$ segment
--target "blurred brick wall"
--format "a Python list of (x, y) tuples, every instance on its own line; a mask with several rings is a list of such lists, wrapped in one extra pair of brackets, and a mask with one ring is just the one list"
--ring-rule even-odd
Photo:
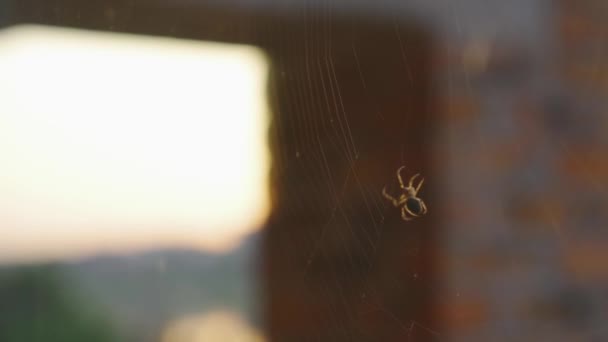
[(548, 39), (539, 43), (545, 45), (544, 55), (524, 37), (520, 39), (453, 42), (446, 39), (437, 59), (443, 119), (437, 142), (436, 165), (443, 173), (441, 189), (445, 189), (441, 217), (444, 235), (440, 239), (442, 279), (437, 296), (437, 313), (443, 323), (439, 329), (450, 341), (608, 341), (608, 330), (605, 326), (608, 304), (608, 197), (608, 117), (606, 102), (608, 79), (608, 5), (601, 1), (567, 1), (553, 2)]

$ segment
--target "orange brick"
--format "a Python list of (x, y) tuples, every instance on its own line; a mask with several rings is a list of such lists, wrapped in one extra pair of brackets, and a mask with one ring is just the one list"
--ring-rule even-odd
[(474, 270), (480, 274), (494, 273), (502, 271), (505, 271), (512, 261), (505, 257), (501, 256), (496, 253), (482, 253), (468, 258), (468, 269)]
[(574, 59), (567, 62), (560, 67), (562, 74), (566, 81), (570, 82), (586, 91), (604, 93), (608, 92), (608, 65), (601, 64), (597, 64), (593, 62), (587, 62)]
[(565, 177), (578, 181), (581, 181), (592, 187), (596, 187), (600, 184), (606, 184), (608, 181), (608, 154), (605, 149), (598, 145), (569, 147), (564, 151), (562, 159), (560, 163), (560, 167)]
[(543, 196), (529, 196), (523, 195), (512, 198), (508, 203), (506, 210), (506, 214), (511, 218), (519, 222), (531, 224), (538, 224), (544, 226), (551, 226), (562, 223), (564, 220), (564, 214), (565, 212), (562, 201), (556, 196), (547, 194)]
[[(443, 218), (447, 221), (445, 222), (458, 223), (464, 229), (470, 230), (473, 227), (479, 227), (479, 222), (480, 214), (479, 210), (474, 203), (469, 202), (467, 203), (455, 201), (451, 201), (453, 202), (447, 203), (445, 209)], [(483, 229), (481, 226), (479, 229)]]
[(608, 31), (608, 27), (603, 18), (606, 13), (606, 9), (583, 8), (581, 5), (584, 1), (578, 0), (575, 7), (566, 8), (569, 6), (562, 7), (562, 13), (559, 17), (558, 26), (558, 31), (566, 49), (590, 42), (595, 42), (602, 38), (604, 34)]
[(579, 280), (588, 281), (604, 281), (608, 280), (608, 241), (587, 241), (581, 242), (568, 243), (563, 255), (563, 263), (567, 270), (576, 276)]
[(447, 118), (451, 120), (455, 120), (459, 121), (464, 120), (469, 120), (477, 118), (480, 112), (480, 105), (476, 99), (470, 96), (463, 95), (461, 96), (455, 96), (446, 98), (442, 107), (444, 112), (447, 113)]
[(480, 150), (477, 155), (479, 164), (480, 167), (496, 176), (500, 176), (512, 173), (517, 164), (522, 160), (525, 155), (525, 151), (524, 142), (516, 139), (515, 140), (504, 144), (499, 144), (492, 146), (480, 146)]
[(562, 42), (566, 45), (565, 48), (572, 47), (572, 45), (577, 45), (589, 40), (588, 35), (594, 32), (588, 19), (581, 15), (565, 14), (560, 17), (558, 27)]
[(438, 307), (438, 315), (442, 324), (442, 329), (450, 330), (452, 332), (460, 332), (477, 329), (487, 322), (489, 318), (488, 315), (488, 304), (479, 298), (474, 298), (456, 297), (443, 301)]

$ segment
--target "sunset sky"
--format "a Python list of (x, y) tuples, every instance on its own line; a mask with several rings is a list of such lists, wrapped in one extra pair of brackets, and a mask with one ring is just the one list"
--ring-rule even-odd
[(245, 235), (260, 227), (269, 211), (268, 184), (269, 155), (266, 143), (268, 112), (266, 101), (267, 62), (260, 50), (250, 47), (33, 26), (22, 26), (0, 31), (0, 238), (0, 263), (77, 257), (110, 252), (120, 253), (161, 247), (189, 247), (220, 251), (234, 245)]

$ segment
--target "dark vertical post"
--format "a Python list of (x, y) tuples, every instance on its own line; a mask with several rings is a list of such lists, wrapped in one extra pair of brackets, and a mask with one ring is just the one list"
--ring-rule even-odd
[[(401, 341), (421, 334), (420, 326), (430, 319), (433, 278), (434, 219), (432, 215), (404, 223), (398, 210), (380, 195), (384, 185), (397, 196), (400, 192), (395, 174), (398, 167), (405, 164), (405, 181), (415, 173), (431, 176), (432, 131), (430, 37), (414, 26), (402, 26), (354, 18), (333, 18), (331, 22), (305, 22), (306, 28), (302, 34), (293, 38), (295, 43), (270, 49), (274, 68), (273, 83), (274, 125), (272, 134), (274, 210), (267, 226), (264, 253), (268, 329), (272, 341)], [(433, 211), (432, 189), (434, 181), (428, 179), (422, 195)]]

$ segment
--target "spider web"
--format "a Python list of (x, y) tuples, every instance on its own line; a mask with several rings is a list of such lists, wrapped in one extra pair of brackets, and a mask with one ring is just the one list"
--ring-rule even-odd
[[(407, 40), (412, 38), (398, 17), (391, 17), (386, 32), (392, 44), (391, 60), (401, 77), (391, 80), (391, 85), (398, 85), (399, 90), (386, 93), (374, 87), (383, 81), (369, 70), (370, 54), (367, 43), (360, 40), (358, 35), (366, 35), (365, 27), (357, 28), (355, 18), (352, 30), (363, 33), (342, 34), (345, 12), (341, 13), (340, 6), (327, 2), (307, 3), (298, 10), (304, 25), (303, 41), (285, 43), (282, 52), (303, 53), (303, 68), (287, 69), (284, 92), (279, 91), (277, 97), (286, 96), (287, 100), (274, 106), (290, 114), (275, 113), (276, 145), (275, 155), (282, 156), (275, 163), (276, 184), (280, 188), (277, 202), (280, 209), (270, 224), (270, 238), (279, 250), (266, 258), (273, 265), (275, 259), (287, 259), (271, 277), (297, 278), (297, 285), (291, 286), (288, 295), (304, 298), (302, 320), (307, 312), (316, 311), (320, 318), (309, 325), (308, 338), (319, 340), (413, 339), (422, 334), (437, 338), (440, 334), (424, 324), (415, 312), (428, 309), (420, 304), (395, 309), (388, 297), (397, 296), (407, 302), (410, 289), (420, 291), (415, 284), (425, 271), (419, 270), (420, 236), (414, 231), (396, 233), (395, 228), (403, 225), (399, 211), (383, 198), (380, 190), (387, 185), (392, 192), (398, 191), (395, 171), (400, 165), (411, 164), (422, 166), (420, 146), (409, 147), (409, 141), (418, 135), (405, 139), (396, 132), (383, 135), (384, 121), (396, 123), (399, 130), (408, 134), (416, 129), (425, 130), (425, 120), (419, 120), (415, 129), (409, 127), (415, 115), (412, 109), (425, 107), (412, 94), (422, 73), (413, 70)], [(390, 271), (403, 265), (394, 256), (388, 265), (381, 253), (395, 253), (395, 245), (385, 247), (388, 229), (405, 241), (403, 254), (410, 265), (398, 276)], [(375, 144), (391, 148), (393, 165), (376, 156), (383, 151), (365, 140), (370, 135)], [(270, 335), (277, 340), (289, 339), (289, 332), (278, 329)], [(366, 111), (353, 108), (354, 93), (360, 96), (360, 104)], [(407, 107), (402, 115), (395, 114), (395, 107), (400, 101)], [(381, 173), (369, 166), (373, 161), (381, 164)], [(354, 77), (343, 82), (346, 68)], [(383, 102), (384, 96), (393, 102), (388, 105)], [(395, 288), (387, 291), (382, 290), (383, 285)], [(416, 156), (407, 155), (414, 148)], [(396, 276), (386, 280), (380, 278)]]

